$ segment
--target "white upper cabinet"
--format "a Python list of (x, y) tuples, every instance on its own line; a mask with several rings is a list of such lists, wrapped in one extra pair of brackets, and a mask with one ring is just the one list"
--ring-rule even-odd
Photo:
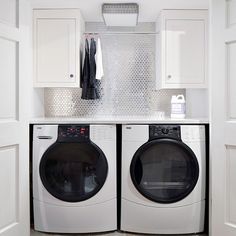
[(78, 87), (80, 80), (80, 57), (81, 39), (84, 29), (84, 23), (80, 13), (79, 9), (36, 9), (34, 12), (34, 87)]
[(157, 30), (159, 34), (157, 38), (157, 89), (166, 88), (207, 88), (207, 60), (208, 51), (207, 47), (208, 41), (208, 10), (163, 10), (160, 15), (157, 24)]

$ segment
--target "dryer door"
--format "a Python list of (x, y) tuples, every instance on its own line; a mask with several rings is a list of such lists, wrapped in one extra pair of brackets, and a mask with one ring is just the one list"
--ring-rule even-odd
[(106, 179), (108, 171), (108, 166), (106, 158), (101, 149), (92, 142), (63, 143), (55, 142), (44, 154), (40, 163), (40, 176), (43, 184), (49, 193), (58, 199), (68, 202), (79, 202), (90, 198), (96, 194), (102, 187)]
[(130, 170), (131, 178), (137, 190), (145, 197), (155, 202), (162, 203), (173, 203), (181, 200), (188, 196), (194, 188), (197, 182), (199, 174), (199, 166), (195, 155), (191, 149), (185, 144), (183, 142), (172, 139), (158, 139), (147, 142), (138, 149), (133, 158), (131, 163)]

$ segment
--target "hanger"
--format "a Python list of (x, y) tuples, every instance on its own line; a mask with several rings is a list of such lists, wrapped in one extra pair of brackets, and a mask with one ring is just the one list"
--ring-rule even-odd
[(85, 38), (89, 40), (89, 39), (94, 38), (95, 40), (95, 36), (100, 37), (99, 34), (100, 33), (85, 33)]

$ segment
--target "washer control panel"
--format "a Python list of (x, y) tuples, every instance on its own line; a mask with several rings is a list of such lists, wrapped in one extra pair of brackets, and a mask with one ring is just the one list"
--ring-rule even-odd
[(181, 135), (180, 126), (178, 125), (150, 125), (149, 128), (149, 138), (150, 140), (160, 138), (171, 138), (181, 140)]
[(75, 142), (88, 141), (89, 139), (89, 125), (59, 125), (58, 128), (58, 141), (61, 142)]

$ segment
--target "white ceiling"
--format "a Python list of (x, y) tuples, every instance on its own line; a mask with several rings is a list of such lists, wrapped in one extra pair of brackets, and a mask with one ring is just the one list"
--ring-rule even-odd
[(155, 22), (159, 13), (161, 9), (204, 9), (208, 8), (209, 2), (208, 0), (126, 0), (128, 1), (120, 0), (31, 0), (33, 8), (72, 8), (77, 7), (75, 8), (80, 8), (85, 21), (89, 21), (98, 22), (103, 21), (101, 13), (101, 5), (104, 3), (113, 3), (126, 2), (124, 3), (130, 2), (134, 3), (134, 2), (139, 4), (139, 22)]

